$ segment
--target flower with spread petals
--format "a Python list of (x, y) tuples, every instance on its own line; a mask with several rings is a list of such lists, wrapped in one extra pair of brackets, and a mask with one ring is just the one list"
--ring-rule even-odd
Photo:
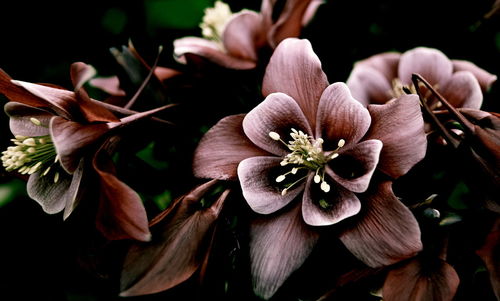
[(203, 21), (200, 25), (202, 30), (203, 38), (195, 37), (185, 37), (174, 41), (174, 54), (179, 62), (186, 63), (191, 60), (195, 60), (201, 57), (226, 68), (235, 69), (251, 69), (255, 68), (261, 49), (269, 46), (272, 50), (284, 39), (288, 37), (298, 37), (303, 26), (311, 20), (317, 8), (324, 1), (314, 0), (287, 0), (281, 8), (277, 0), (263, 0), (260, 13), (248, 10), (244, 10), (233, 14), (228, 5), (220, 1), (216, 1), (214, 7), (206, 9)]
[[(482, 91), (486, 91), (497, 78), (495, 75), (489, 73), (470, 62), (461, 60), (451, 60), (439, 50), (425, 47), (418, 47), (402, 53), (392, 52), (378, 54), (356, 63), (348, 79), (347, 84), (355, 98), (365, 104), (382, 104), (395, 97), (408, 93), (417, 93), (411, 79), (412, 73), (418, 73), (424, 78), (455, 107), (480, 109), (483, 98)], [(438, 109), (442, 105), (434, 99), (428, 104), (433, 110)]]
[(195, 176), (240, 181), (243, 195), (250, 207), (261, 215), (252, 222), (250, 236), (251, 269), (255, 292), (265, 298), (270, 298), (294, 270), (299, 268), (315, 246), (319, 236), (318, 226), (338, 225), (341, 240), (348, 249), (363, 262), (372, 267), (387, 265), (414, 255), (421, 249), (420, 231), (416, 220), (407, 207), (399, 201), (392, 191), (392, 180), (403, 175), (425, 156), (426, 142), (418, 97), (414, 95), (403, 95), (390, 103), (365, 107), (353, 97), (345, 83), (329, 84), (320, 62), (308, 41), (291, 38), (284, 40), (276, 49), (266, 70), (263, 83), (264, 101), (246, 115), (233, 115), (220, 120), (202, 139), (195, 153), (193, 165)]
[(7, 171), (14, 171), (29, 175), (27, 186), (28, 195), (40, 204), (45, 212), (52, 214), (63, 211), (65, 219), (72, 213), (82, 196), (85, 178), (92, 173), (97, 176), (100, 186), (100, 200), (97, 215), (97, 227), (108, 239), (119, 239), (130, 238), (145, 241), (149, 240), (150, 236), (146, 211), (138, 194), (116, 177), (109, 152), (116, 136), (115, 131), (141, 118), (147, 117), (158, 110), (140, 113), (118, 108), (118, 112), (130, 115), (119, 119), (99, 102), (89, 98), (82, 86), (95, 72), (91, 66), (81, 63), (74, 63), (71, 67), (71, 77), (75, 88), (75, 92), (51, 85), (43, 85), (13, 80), (7, 74), (0, 70), (0, 93), (5, 95), (10, 101), (4, 105), (5, 111), (10, 118), (10, 129), (16, 138), (11, 141), (15, 144), (2, 153), (2, 162)]

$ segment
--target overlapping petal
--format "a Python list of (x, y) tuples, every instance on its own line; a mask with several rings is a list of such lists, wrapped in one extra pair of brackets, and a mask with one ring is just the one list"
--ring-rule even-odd
[[(5, 104), (4, 108), (5, 112), (9, 117), (9, 123), (10, 129), (13, 135), (20, 135), (28, 137), (44, 136), (49, 134), (48, 126), (50, 122), (50, 120), (54, 115), (50, 112), (20, 103), (11, 101)], [(34, 124), (31, 118), (34, 118), (38, 120), (42, 126)]]
[(458, 71), (460, 72), (455, 72), (443, 86), (440, 90), (441, 95), (446, 98), (446, 100), (456, 108), (465, 108), (478, 109), (481, 107), (483, 99), (481, 88), (477, 80), (472, 73), (465, 71)]
[(452, 60), (453, 67), (455, 72), (462, 71), (469, 71), (475, 76), (479, 83), (483, 91), (487, 91), (491, 86), (497, 79), (497, 76), (488, 72), (471, 62), (463, 60)]
[(412, 83), (411, 76), (414, 72), (420, 74), (433, 85), (437, 84), (441, 86), (449, 79), (453, 71), (453, 66), (450, 60), (439, 50), (425, 47), (418, 47), (401, 54), (398, 70), (399, 78), (403, 84), (409, 85)]
[(241, 12), (234, 15), (226, 24), (223, 33), (222, 40), (225, 48), (229, 54), (235, 57), (250, 61), (256, 62), (258, 58), (257, 55), (257, 43), (259, 43), (259, 34), (261, 30), (261, 15), (255, 12), (247, 10)]
[(347, 84), (354, 98), (366, 106), (371, 103), (384, 103), (391, 97), (390, 93), (392, 89), (390, 82), (381, 72), (374, 68), (360, 64), (356, 66), (351, 73), (347, 81)]

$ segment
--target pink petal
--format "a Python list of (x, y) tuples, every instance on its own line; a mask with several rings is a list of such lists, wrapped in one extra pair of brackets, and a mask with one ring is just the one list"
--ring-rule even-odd
[[(11, 101), (6, 103), (4, 107), (5, 112), (9, 117), (9, 124), (12, 134), (25, 136), (29, 137), (44, 136), (49, 134), (49, 130), (48, 127), (50, 120), (54, 115), (44, 110), (33, 107), (20, 103)], [(31, 118), (35, 118), (40, 121), (41, 125), (35, 125), (31, 120)]]
[(298, 105), (292, 98), (285, 94), (281, 93), (272, 93), (266, 97), (266, 99), (246, 115), (243, 121), (243, 128), (246, 135), (255, 145), (266, 151), (276, 155), (286, 155), (291, 151), (280, 141), (273, 140), (269, 135), (270, 131), (278, 133), (283, 141), (288, 141), (292, 132), (292, 128), (302, 131), (311, 136), (312, 132), (306, 118)]
[(301, 214), (301, 206), (297, 205), (289, 208), (285, 211), (278, 215), (270, 217), (263, 217), (252, 221), (250, 232), (250, 250), (251, 270), (254, 290), (257, 295), (265, 299), (269, 299), (282, 285), (289, 276), (302, 265), (309, 255), (314, 247), (319, 237), (318, 233), (313, 231), (303, 222)]
[(354, 98), (366, 106), (371, 103), (382, 104), (386, 102), (392, 97), (391, 93), (392, 87), (390, 83), (382, 73), (373, 68), (363, 65), (356, 65), (350, 75), (347, 81), (347, 84)]
[(305, 181), (297, 184), (284, 195), (282, 195), (283, 186), (276, 182), (276, 177), (280, 175), (283, 168), (280, 166), (281, 158), (275, 157), (260, 156), (246, 159), (241, 162), (238, 167), (238, 176), (240, 180), (243, 196), (251, 208), (256, 212), (262, 214), (270, 214), (282, 208), (288, 204), (300, 194), (304, 190)]
[(306, 10), (303, 15), (302, 22), (302, 26), (306, 26), (314, 17), (320, 5), (324, 4), (326, 2), (322, 0), (312, 0), (309, 4)]
[(326, 168), (326, 173), (342, 186), (350, 191), (358, 193), (364, 192), (369, 187), (370, 181), (379, 161), (379, 157), (383, 146), (381, 141), (373, 139), (364, 141), (340, 153), (340, 156), (329, 162), (329, 167)]
[(256, 65), (255, 61), (234, 57), (224, 52), (217, 43), (205, 39), (194, 37), (185, 37), (174, 41), (174, 54), (176, 58), (180, 63), (187, 64), (188, 60), (187, 58), (189, 54), (201, 57), (221, 66), (232, 69), (239, 69), (243, 70), (248, 69), (253, 69)]
[(320, 97), (328, 85), (327, 77), (321, 68), (321, 62), (314, 52), (309, 41), (291, 38), (283, 41), (275, 50), (266, 69), (262, 89), (263, 95), (266, 96), (275, 92), (282, 92), (292, 97), (299, 104), (313, 130), (315, 128), (317, 109)]
[(159, 66), (155, 68), (154, 73), (160, 82), (162, 82), (166, 80), (174, 77), (181, 74), (181, 72), (177, 70), (169, 68)]
[(446, 300), (451, 301), (454, 297), (460, 281), (458, 275), (452, 266), (445, 262), (437, 258), (426, 259), (422, 258), (417, 258), (400, 267), (390, 270), (384, 283), (382, 292), (384, 300), (390, 301), (407, 300)]
[(208, 186), (204, 184), (183, 197), (173, 210), (167, 209), (170, 213), (164, 216), (152, 227), (153, 239), (148, 243), (137, 243), (131, 246), (126, 256), (120, 282), (122, 291), (120, 296), (132, 296), (157, 293), (173, 287), (188, 279), (199, 268), (209, 249), (209, 242), (214, 231), (214, 225), (217, 220), (228, 193), (227, 189), (211, 207), (199, 210), (196, 206), (206, 191)]
[(223, 44), (228, 54), (237, 58), (256, 62), (258, 60), (257, 53), (257, 44), (260, 32), (261, 32), (261, 16), (254, 11), (244, 10), (234, 15), (225, 26), (222, 37)]
[(317, 113), (316, 138), (322, 137), (325, 141), (324, 150), (332, 150), (337, 148), (337, 144), (340, 139), (344, 139), (346, 148), (350, 147), (358, 143), (361, 138), (366, 134), (370, 126), (371, 119), (367, 109), (352, 97), (348, 88), (345, 84), (338, 82), (327, 87), (321, 97)]
[(462, 60), (452, 60), (453, 67), (455, 72), (460, 71), (469, 71), (475, 76), (479, 83), (483, 92), (488, 90), (491, 86), (497, 79), (497, 76), (488, 72), (474, 64), (468, 61)]
[(43, 100), (36, 96), (31, 94), (21, 87), (12, 83), (12, 78), (0, 68), (0, 94), (3, 94), (11, 101), (22, 103), (29, 106), (38, 107), (43, 107), (47, 105)]
[(89, 81), (89, 84), (94, 87), (98, 88), (107, 93), (113, 96), (125, 96), (125, 91), (120, 88), (120, 84), (119, 80), (117, 76), (112, 76), (110, 77), (100, 77), (94, 78)]
[[(330, 182), (332, 189), (327, 193), (325, 193), (319, 189), (319, 184), (313, 183), (313, 173), (308, 178), (303, 197), (302, 206), (302, 214), (305, 222), (312, 226), (325, 226), (334, 224), (339, 222), (358, 213), (361, 208), (361, 203), (354, 193), (345, 189), (339, 185)], [(321, 198), (323, 199), (332, 205), (325, 209), (321, 207), (319, 203)]]
[(399, 201), (392, 191), (391, 182), (383, 182), (378, 185), (373, 185), (371, 189), (360, 197), (363, 205), (360, 213), (355, 216), (352, 224), (347, 226), (340, 235), (341, 240), (351, 253), (370, 267), (378, 267), (391, 264), (407, 258), (412, 257), (422, 249), (419, 226), (415, 218), (409, 209)]
[(461, 107), (465, 108), (478, 109), (482, 106), (483, 97), (480, 85), (472, 73), (465, 71), (460, 71), (453, 74), (447, 82), (443, 84), (442, 88), (439, 90), (442, 96), (452, 105), (457, 108)]
[(378, 168), (385, 173), (394, 178), (396, 178), (404, 174), (425, 156), (427, 145), (427, 141), (424, 129), (424, 124), (419, 102), (418, 95), (404, 95), (384, 105), (370, 105), (368, 108), (372, 118), (372, 124), (370, 130), (364, 139), (377, 139), (382, 141), (383, 145)]
[[(299, 37), (303, 24), (304, 17), (309, 7), (311, 0), (288, 0), (284, 5), (283, 9), (275, 23), (271, 26), (268, 35), (268, 40), (271, 47), (274, 48), (282, 41), (287, 38)], [(276, 2), (274, 5), (276, 6)]]
[(71, 214), (77, 206), (82, 198), (84, 189), (88, 188), (81, 184), (85, 181), (84, 176), (88, 174), (88, 172), (84, 172), (86, 168), (86, 163), (85, 159), (82, 159), (74, 173), (72, 175), (72, 180), (70, 186), (68, 190), (70, 193), (66, 199), (65, 209), (63, 215), (63, 219), (66, 220)]
[(82, 62), (76, 62), (71, 65), (70, 72), (71, 79), (73, 84), (74, 88), (75, 91), (79, 90), (81, 87), (93, 77), (97, 74), (97, 72), (94, 67), (91, 66)]
[(93, 166), (99, 177), (100, 189), (100, 195), (99, 206), (96, 219), (97, 227), (106, 238), (111, 240), (128, 239), (134, 239), (140, 241), (149, 241), (151, 237), (149, 230), (147, 214), (140, 196), (132, 189), (116, 177), (114, 167), (110, 157), (103, 146), (93, 159)]
[(355, 63), (353, 71), (359, 68), (369, 68), (373, 69), (377, 71), (391, 84), (392, 80), (398, 77), (398, 67), (401, 56), (401, 54), (396, 52), (386, 52), (384, 53), (376, 54), (366, 59), (359, 61)]
[(193, 171), (195, 176), (201, 178), (208, 178), (224, 180), (237, 180), (237, 168), (239, 163), (246, 158), (257, 156), (268, 155), (268, 153), (262, 150), (249, 141), (243, 131), (242, 122), (245, 115), (233, 115), (223, 118), (204, 135), (194, 153), (193, 166)]
[(433, 85), (439, 84), (440, 86), (450, 78), (453, 70), (453, 66), (450, 60), (439, 50), (425, 47), (420, 47), (407, 51), (401, 55), (398, 71), (399, 77), (403, 84), (409, 85), (412, 83), (411, 76), (414, 73), (418, 73)]

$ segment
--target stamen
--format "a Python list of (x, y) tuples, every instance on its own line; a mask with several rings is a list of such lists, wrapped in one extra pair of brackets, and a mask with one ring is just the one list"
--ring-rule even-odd
[(276, 182), (278, 182), (278, 183), (283, 181), (284, 179), (285, 181), (286, 176), (285, 175), (281, 175), (276, 178)]
[(278, 133), (271, 131), (269, 134), (270, 137), (274, 140), (279, 141), (280, 139), (280, 135)]
[(41, 124), (41, 122), (37, 119), (32, 117), (31, 119), (30, 117), (30, 121), (34, 124), (38, 126), (42, 125)]

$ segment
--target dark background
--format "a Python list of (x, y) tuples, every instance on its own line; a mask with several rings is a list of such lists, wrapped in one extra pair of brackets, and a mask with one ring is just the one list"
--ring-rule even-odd
[[(11, 1), (0, 8), (0, 67), (16, 79), (33, 82), (49, 82), (70, 88), (69, 67), (72, 62), (81, 61), (94, 65), (101, 75), (112, 75), (118, 67), (108, 48), (124, 46), (130, 38), (148, 62), (153, 62), (158, 45), (165, 47), (160, 64), (167, 66), (172, 63), (172, 41), (183, 36), (200, 34), (195, 21), (201, 19), (203, 5), (211, 1), (158, 0), (134, 1), (67, 1), (60, 3), (49, 1)], [(419, 1), (340, 1), (330, 0), (318, 10), (316, 17), (304, 31), (302, 36), (310, 40), (331, 82), (346, 80), (354, 62), (380, 52), (393, 50), (402, 52), (418, 46), (438, 48), (450, 58), (468, 60), (494, 74), (500, 74), (500, 14), (488, 20), (482, 18), (494, 1), (423, 0)], [(60, 215), (46, 215), (37, 204), (22, 194), (23, 186), (17, 182), (12, 183), (12, 176), (0, 171), (0, 181), (20, 192), (18, 197), (0, 207), (0, 300), (114, 300), (116, 282), (105, 277), (97, 277), (87, 272), (74, 256), (80, 249), (70, 225), (63, 222)], [(161, 12), (155, 4), (165, 2), (166, 7), (182, 7), (176, 14), (182, 13), (186, 16), (170, 24), (161, 21)], [(498, 112), (500, 97), (499, 86), (497, 82), (484, 97), (484, 109)], [(9, 144), (10, 134), (7, 127), (7, 117), (1, 116), (0, 143), (3, 149)], [(259, 10), (260, 1), (234, 1), (228, 2), (235, 12), (244, 7)]]

